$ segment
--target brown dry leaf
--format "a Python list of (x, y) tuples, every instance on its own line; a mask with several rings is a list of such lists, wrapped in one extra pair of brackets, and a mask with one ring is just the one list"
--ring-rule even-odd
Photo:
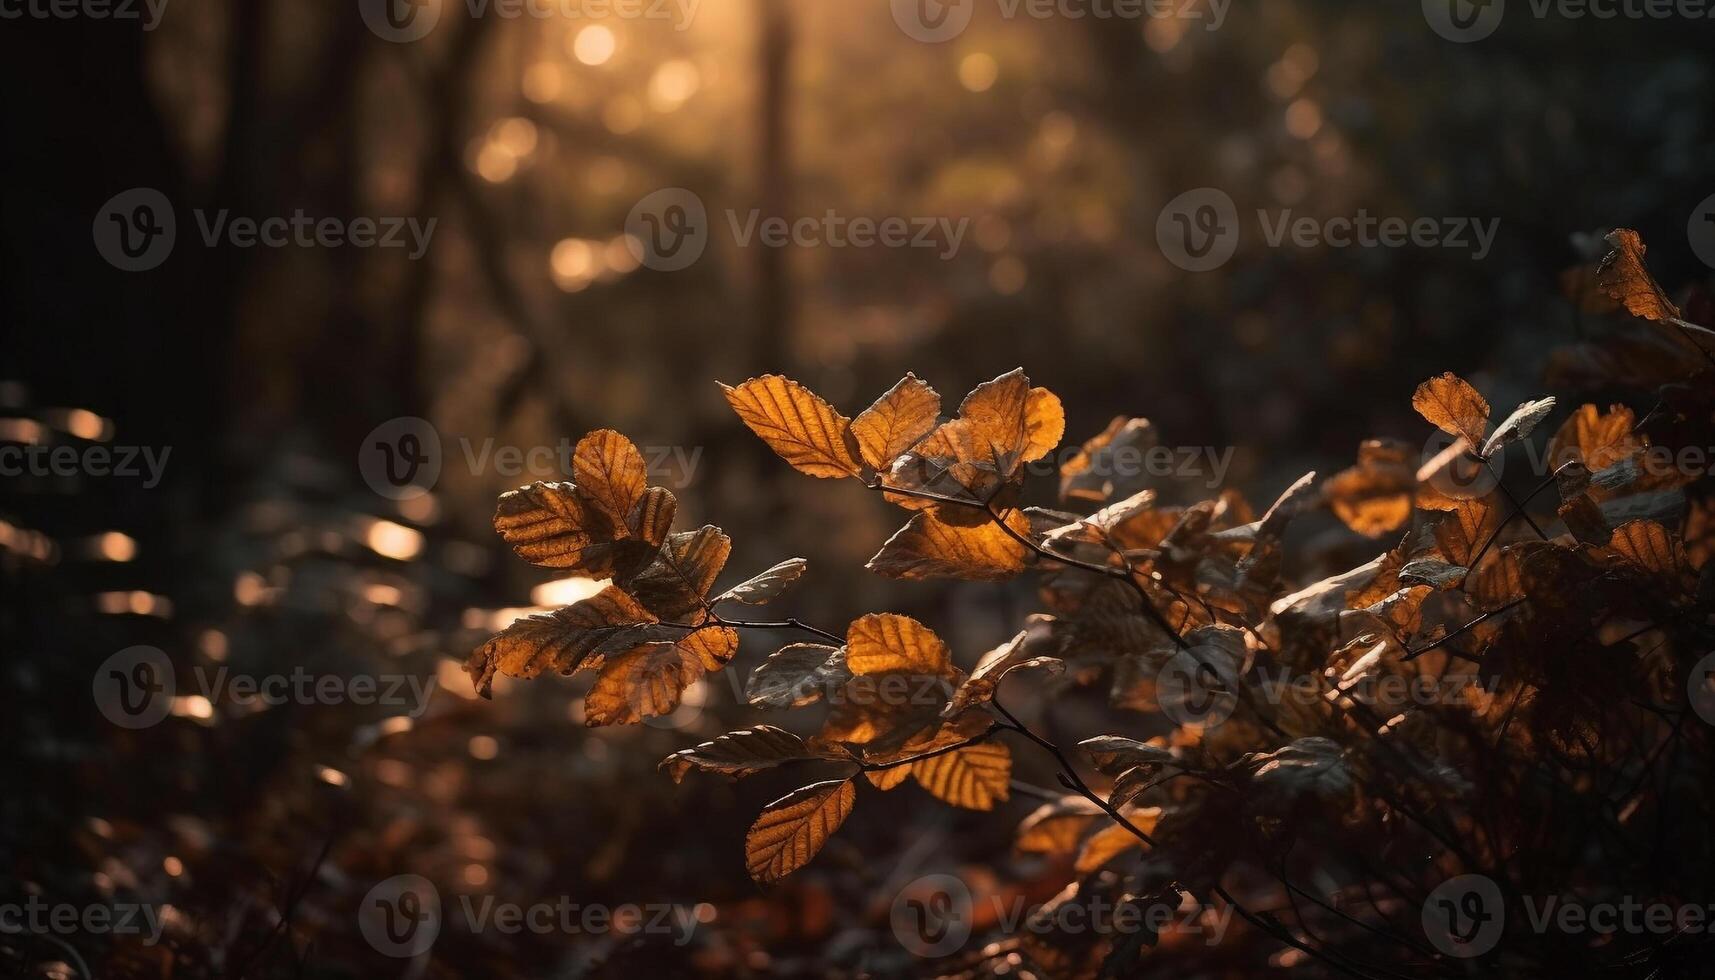
[(898, 614), (867, 614), (849, 624), (847, 638), (847, 666), (855, 676), (892, 673), (922, 676), (946, 676), (952, 672), (951, 654), (945, 643), (930, 629), (914, 619)]
[(1668, 581), (1675, 580), (1684, 561), (1683, 549), (1667, 529), (1657, 522), (1648, 520), (1634, 520), (1626, 523), (1615, 529), (1608, 544), (1609, 548), (1650, 574)]
[(808, 563), (804, 558), (792, 558), (775, 565), (761, 573), (725, 591), (711, 601), (715, 603), (731, 601), (752, 605), (766, 604), (785, 592), (806, 572)]
[(971, 674), (956, 690), (944, 710), (942, 715), (950, 717), (992, 700), (1000, 681), (1014, 669), (1044, 668), (1054, 674), (1065, 671), (1065, 662), (1051, 657), (1033, 656), (1029, 631), (1021, 631), (1006, 643), (985, 654)]
[(778, 375), (767, 375), (748, 380), (735, 387), (721, 385), (724, 395), (739, 417), (782, 458), (799, 471), (820, 478), (836, 478), (860, 475), (861, 469), (850, 449), (850, 421), (825, 401), (797, 382)]
[(1551, 396), (1542, 399), (1524, 402), (1497, 427), (1495, 431), (1483, 445), (1480, 454), (1485, 459), (1493, 455), (1496, 451), (1513, 442), (1527, 437), (1555, 406), (1556, 400)]
[(670, 492), (660, 487), (639, 496), (630, 509), (627, 522), (615, 522), (607, 516), (606, 505), (595, 500), (584, 488), (572, 483), (537, 482), (500, 495), (494, 520), (496, 530), (521, 558), (543, 567), (575, 570), (623, 581), (648, 562), (662, 540), (677, 505)]
[[(1141, 839), (1124, 826), (1114, 821), (1098, 830), (1082, 843), (1074, 865), (1075, 870), (1082, 874), (1092, 873), (1120, 855), (1143, 848)], [(1160, 807), (1138, 808), (1126, 815), (1127, 819), (1145, 834), (1152, 833), (1160, 815)]]
[(1567, 462), (1579, 462), (1590, 472), (1602, 471), (1633, 456), (1645, 445), (1633, 432), (1634, 415), (1631, 409), (1623, 405), (1611, 405), (1607, 413), (1600, 413), (1594, 404), (1584, 404), (1562, 424), (1550, 441), (1547, 460), (1557, 470)]
[(626, 529), (634, 508), (642, 497), (647, 486), (647, 471), (642, 455), (629, 439), (614, 430), (603, 429), (590, 432), (580, 440), (574, 451), (572, 463), (575, 483), (618, 529)]
[(864, 462), (877, 471), (884, 471), (901, 455), (931, 432), (938, 424), (941, 405), (940, 394), (932, 387), (909, 373), (850, 423), (850, 428)]
[(1104, 431), (1086, 441), (1060, 468), (1060, 496), (1068, 501), (1102, 502), (1110, 500), (1118, 494), (1121, 483), (1115, 478), (1127, 470), (1137, 470), (1135, 466), (1124, 468), (1116, 465), (1116, 457), (1122, 453), (1133, 454), (1140, 460), (1146, 451), (1157, 444), (1157, 436), (1151, 423), (1146, 419), (1116, 416)]
[(1468, 382), (1449, 372), (1429, 379), (1419, 385), (1413, 395), (1412, 405), (1421, 416), (1441, 430), (1451, 435), (1464, 437), (1471, 447), (1482, 446), (1487, 429), (1490, 408), (1483, 398)]
[(829, 692), (841, 689), (851, 678), (843, 649), (820, 644), (800, 643), (781, 647), (750, 674), (746, 686), (746, 700), (753, 706), (778, 708), (801, 707), (823, 699)]
[(1612, 250), (1602, 259), (1597, 272), (1598, 287), (1610, 298), (1619, 302), (1633, 315), (1653, 321), (1675, 320), (1681, 318), (1681, 311), (1669, 299), (1647, 270), (1643, 260), (1647, 250), (1637, 232), (1631, 229), (1617, 228), (1604, 238)]
[(701, 677), (705, 669), (702, 651), (681, 641), (648, 643), (607, 659), (585, 700), (585, 720), (588, 727), (637, 723), (649, 718), (668, 714), (676, 709), (685, 689)]
[(992, 809), (997, 801), (1008, 799), (1012, 755), (1005, 744), (988, 742), (968, 745), (954, 751), (917, 761), (911, 766), (914, 777), (930, 794), (954, 806), (983, 811)]
[(553, 612), (518, 619), (472, 654), (465, 667), (479, 693), (488, 697), (495, 672), (518, 678), (532, 678), (549, 669), (568, 674), (583, 664), (598, 648), (618, 638), (630, 636), (641, 627), (655, 622), (657, 618), (620, 588), (610, 585), (595, 595)]
[(679, 620), (704, 610), (707, 594), (727, 562), (731, 549), (730, 539), (720, 528), (707, 525), (695, 531), (680, 532), (670, 535), (652, 562), (629, 583), (630, 590), (641, 603), (664, 619)]
[(1057, 395), (1045, 388), (1038, 387), (1030, 389), (1025, 408), (1025, 422), (1026, 438), (1023, 450), (1024, 462), (1031, 462), (1045, 457), (1055, 449), (1064, 437), (1065, 421), (1063, 406)]
[(1491, 504), (1489, 498), (1460, 501), (1436, 526), (1434, 536), (1450, 563), (1470, 568), (1473, 559), (1499, 529), (1501, 518), (1499, 509)]
[[(940, 519), (940, 511), (925, 510), (918, 513), (888, 540), (865, 567), (885, 577), (909, 580), (920, 580), (941, 577), (978, 581), (1003, 581), (1023, 570), (1030, 551), (996, 522), (989, 521), (969, 526), (949, 524)], [(1030, 530), (1028, 519), (1018, 509), (1003, 512), (1002, 518), (1016, 535), (1027, 536)]]
[(667, 538), (676, 513), (677, 501), (671, 491), (663, 487), (652, 487), (647, 489), (637, 502), (627, 520), (637, 537), (655, 547), (659, 547)]
[(682, 749), (670, 755), (659, 764), (658, 768), (669, 773), (677, 784), (691, 768), (735, 776), (744, 776), (794, 760), (820, 757), (797, 735), (774, 726), (760, 725), (753, 728), (727, 733), (691, 748)]
[(1017, 829), (1014, 846), (1018, 852), (1048, 855), (1070, 854), (1078, 846), (1085, 833), (1099, 818), (1105, 819), (1105, 814), (1096, 804), (1082, 796), (1068, 795), (1056, 800), (1044, 803), (1024, 819)]
[(753, 879), (764, 884), (779, 880), (809, 862), (850, 814), (855, 803), (856, 793), (850, 778), (816, 783), (797, 789), (767, 806), (748, 830), (745, 848), (747, 870)]
[(1574, 537), (1582, 543), (1604, 545), (1610, 540), (1611, 532), (1600, 508), (1588, 494), (1582, 493), (1558, 507), (1558, 514)]
[(1411, 518), (1416, 480), (1409, 452), (1403, 445), (1379, 440), (1368, 440), (1360, 446), (1357, 464), (1329, 479), (1323, 486), (1323, 493), (1335, 515), (1352, 530), (1369, 537), (1378, 537), (1393, 531)]
[(676, 644), (684, 654), (695, 656), (705, 671), (716, 671), (726, 666), (736, 654), (739, 642), (739, 635), (736, 629), (723, 626), (701, 626), (689, 632)]
[[(976, 502), (990, 502), (1013, 479), (1023, 464), (1051, 452), (1063, 434), (1064, 416), (1058, 398), (1044, 389), (1032, 389), (1021, 368), (973, 388), (961, 403), (957, 419), (941, 424), (895, 462), (887, 474), (887, 485)], [(933, 501), (890, 493), (886, 498), (911, 510), (937, 506)], [(943, 513), (945, 523), (979, 523), (987, 517), (979, 512)]]

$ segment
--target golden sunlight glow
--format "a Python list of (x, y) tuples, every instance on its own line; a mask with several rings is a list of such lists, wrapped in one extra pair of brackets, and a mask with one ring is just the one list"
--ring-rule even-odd
[(531, 594), (531, 602), (536, 605), (547, 607), (568, 605), (590, 597), (601, 591), (607, 584), (607, 580), (572, 577), (545, 582), (535, 587)]
[(599, 66), (609, 61), (614, 54), (617, 46), (617, 39), (610, 28), (600, 25), (592, 25), (584, 28), (575, 35), (572, 44), (572, 54), (582, 63), (589, 66)]
[(998, 64), (992, 56), (986, 53), (979, 52), (968, 55), (961, 61), (958, 71), (961, 84), (969, 91), (976, 93), (988, 91), (995, 83), (998, 77)]
[(648, 95), (649, 105), (658, 112), (671, 112), (678, 108), (695, 94), (701, 83), (700, 73), (692, 62), (682, 59), (676, 59), (664, 63), (655, 72), (651, 79)]
[(369, 526), (365, 536), (367, 546), (382, 556), (402, 560), (412, 560), (421, 553), (424, 543), (423, 535), (412, 529), (390, 521), (378, 520)]

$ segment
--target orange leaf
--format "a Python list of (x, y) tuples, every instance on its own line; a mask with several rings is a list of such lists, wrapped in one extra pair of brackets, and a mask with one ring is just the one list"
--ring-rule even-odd
[(1005, 745), (991, 742), (967, 745), (951, 752), (916, 761), (911, 768), (916, 780), (932, 795), (954, 806), (983, 811), (992, 809), (997, 801), (1008, 799), (1011, 764), (1011, 753)]
[(747, 426), (793, 467), (806, 474), (821, 478), (835, 478), (860, 475), (861, 469), (849, 449), (851, 422), (825, 401), (797, 382), (778, 375), (767, 375), (748, 380), (735, 387), (721, 386), (726, 399)]
[(854, 675), (899, 673), (923, 676), (944, 676), (952, 670), (950, 651), (944, 642), (930, 629), (914, 619), (896, 614), (868, 614), (849, 624), (847, 638), (847, 665)]
[(809, 862), (849, 815), (855, 803), (855, 788), (849, 779), (820, 782), (797, 789), (767, 806), (750, 828), (746, 838), (746, 865), (751, 877), (759, 883), (769, 883), (780, 879)]
[(909, 373), (851, 422), (851, 431), (865, 463), (878, 471), (886, 469), (900, 455), (909, 449), (936, 427), (941, 405), (940, 395), (931, 386)]
[[(944, 523), (935, 511), (921, 511), (891, 537), (868, 563), (867, 569), (888, 577), (911, 580), (946, 577), (977, 581), (1003, 581), (1023, 570), (1030, 551), (993, 521), (967, 526)], [(1029, 533), (1029, 522), (1019, 510), (1010, 510), (1004, 516), (1007, 526), (1023, 536)]]
[(1464, 437), (1473, 450), (1484, 443), (1490, 409), (1483, 397), (1468, 383), (1449, 372), (1425, 381), (1417, 387), (1412, 400), (1413, 407), (1426, 420), (1451, 435)]

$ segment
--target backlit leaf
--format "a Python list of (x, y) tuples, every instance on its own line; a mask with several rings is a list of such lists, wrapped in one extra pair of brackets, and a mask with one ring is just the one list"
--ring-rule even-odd
[(864, 462), (877, 471), (885, 471), (896, 458), (909, 449), (937, 426), (941, 404), (940, 395), (928, 384), (909, 373), (850, 423), (850, 428)]
[(835, 478), (858, 475), (861, 470), (849, 447), (850, 421), (817, 395), (798, 383), (778, 375), (767, 375), (748, 380), (735, 387), (722, 386), (726, 399), (749, 428), (767, 443), (782, 458), (799, 471), (819, 478)]
[(993, 742), (983, 742), (965, 746), (951, 752), (920, 760), (912, 764), (913, 775), (926, 790), (939, 799), (952, 805), (975, 810), (990, 810), (998, 802), (1008, 798), (1012, 756), (1006, 745)]
[[(992, 520), (964, 527), (944, 522), (937, 511), (921, 511), (891, 537), (865, 567), (890, 578), (917, 580), (942, 577), (979, 581), (1003, 581), (1023, 570), (1031, 551)], [(1008, 510), (1002, 515), (1006, 525), (1019, 535), (1029, 534), (1029, 522), (1019, 510)]]
[(1602, 260), (1597, 271), (1597, 285), (1610, 299), (1620, 302), (1632, 315), (1654, 321), (1662, 321), (1681, 318), (1681, 311), (1669, 299), (1647, 270), (1643, 260), (1647, 250), (1637, 232), (1631, 229), (1619, 228), (1609, 233), (1605, 239), (1611, 250)]
[(854, 675), (896, 673), (923, 676), (944, 676), (952, 670), (950, 650), (932, 630), (912, 618), (895, 614), (868, 614), (849, 624), (847, 638), (847, 664)]
[(655, 616), (617, 586), (609, 586), (595, 595), (556, 611), (518, 619), (474, 652), (465, 666), (477, 690), (487, 697), (495, 672), (519, 678), (532, 678), (547, 670), (569, 673), (577, 668), (602, 644), (641, 625), (655, 622)]
[(1490, 406), (1469, 383), (1449, 372), (1429, 379), (1418, 386), (1412, 398), (1412, 405), (1424, 419), (1450, 435), (1463, 436), (1472, 447), (1482, 446), (1487, 429)]
[(1099, 819), (1108, 819), (1102, 810), (1094, 803), (1082, 796), (1068, 795), (1057, 800), (1044, 803), (1021, 822), (1016, 833), (1014, 847), (1018, 852), (1049, 855), (1070, 854), (1075, 849), (1086, 832)]
[(697, 530), (676, 533), (669, 536), (652, 563), (641, 571), (628, 585), (636, 598), (663, 619), (680, 620), (703, 609), (706, 595), (728, 560), (731, 548), (730, 539), (718, 527), (705, 526)]
[(764, 884), (779, 880), (809, 862), (849, 815), (855, 803), (855, 789), (849, 778), (816, 783), (797, 789), (767, 806), (748, 830), (745, 849), (747, 870), (753, 879)]
[(620, 433), (606, 428), (588, 433), (577, 445), (573, 455), (574, 482), (616, 527), (625, 529), (629, 533), (628, 522), (647, 485), (647, 474), (644, 459), (633, 443)]
[(798, 759), (817, 757), (799, 736), (774, 726), (760, 725), (754, 728), (727, 733), (693, 747), (677, 751), (662, 761), (659, 768), (669, 773), (676, 783), (692, 768), (736, 776), (743, 776)]

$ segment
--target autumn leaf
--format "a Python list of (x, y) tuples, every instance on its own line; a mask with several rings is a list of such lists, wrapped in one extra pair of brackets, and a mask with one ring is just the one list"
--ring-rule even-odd
[(585, 701), (585, 721), (589, 727), (634, 723), (673, 712), (680, 702), (685, 689), (709, 671), (721, 669), (737, 653), (738, 633), (729, 627), (708, 626), (691, 630), (677, 641), (647, 643), (606, 660)]
[(909, 373), (850, 423), (850, 428), (864, 462), (877, 471), (884, 471), (901, 455), (933, 430), (938, 423), (941, 404), (940, 395), (931, 386)]
[(815, 783), (796, 790), (768, 805), (748, 830), (745, 849), (747, 870), (753, 879), (764, 884), (779, 880), (809, 862), (849, 815), (855, 803), (855, 788), (849, 778)]
[(778, 375), (768, 375), (748, 380), (735, 387), (721, 385), (725, 397), (746, 425), (788, 463), (805, 474), (821, 478), (836, 478), (860, 475), (861, 469), (850, 450), (851, 422), (830, 405), (801, 384)]
[(1487, 429), (1490, 407), (1479, 393), (1468, 383), (1450, 372), (1420, 383), (1413, 396), (1411, 405), (1426, 420), (1448, 434), (1463, 437), (1471, 447), (1482, 446)]
[(1103, 432), (1085, 442), (1060, 468), (1060, 496), (1067, 501), (1101, 502), (1111, 500), (1119, 490), (1113, 476), (1127, 470), (1116, 463), (1123, 453), (1142, 459), (1144, 453), (1158, 444), (1157, 432), (1147, 419), (1119, 416), (1114, 418)]
[(993, 700), (998, 684), (1008, 674), (1016, 669), (1045, 668), (1051, 673), (1064, 672), (1065, 662), (1052, 657), (1033, 656), (1029, 631), (1021, 631), (1006, 643), (985, 654), (971, 674), (958, 687), (942, 712), (944, 716), (950, 717)]
[(1647, 520), (1634, 520), (1626, 523), (1615, 529), (1608, 544), (1609, 548), (1631, 563), (1653, 576), (1667, 582), (1675, 582), (1684, 563), (1683, 549), (1673, 535), (1658, 522)]
[(1480, 455), (1486, 459), (1508, 444), (1527, 437), (1555, 406), (1555, 398), (1548, 397), (1542, 399), (1524, 402), (1497, 427), (1495, 431), (1482, 446)]
[(775, 652), (751, 673), (746, 686), (746, 700), (753, 706), (778, 708), (801, 707), (822, 699), (828, 692), (840, 689), (851, 677), (843, 649), (819, 644), (801, 643), (786, 646)]
[(1352, 530), (1369, 537), (1379, 537), (1395, 530), (1410, 519), (1413, 509), (1413, 496), (1417, 484), (1408, 449), (1397, 443), (1369, 439), (1360, 446), (1356, 465), (1335, 475), (1323, 484), (1323, 494), (1336, 516)]
[(868, 614), (849, 624), (847, 636), (847, 665), (854, 675), (893, 673), (923, 676), (946, 676), (952, 669), (950, 650), (932, 630), (912, 618), (895, 614)]
[(1031, 552), (1013, 535), (1029, 535), (1029, 522), (1019, 510), (1004, 511), (1001, 518), (1014, 534), (1009, 534), (994, 520), (967, 526), (944, 523), (937, 511), (921, 511), (888, 540), (865, 567), (886, 577), (910, 580), (937, 578), (956, 578), (974, 581), (1004, 581), (1022, 571)]
[[(1082, 843), (1074, 863), (1074, 870), (1081, 874), (1093, 873), (1117, 857), (1142, 848), (1142, 840), (1126, 826), (1113, 822), (1099, 829)], [(1160, 807), (1134, 809), (1126, 815), (1129, 822), (1146, 834), (1152, 833), (1160, 813)]]
[(730, 539), (717, 527), (705, 526), (697, 530), (674, 533), (663, 544), (652, 563), (643, 569), (628, 585), (639, 601), (664, 619), (679, 620), (705, 609), (707, 595), (730, 555)]
[(1098, 818), (1105, 818), (1104, 812), (1093, 802), (1083, 796), (1069, 795), (1042, 804), (1021, 822), (1016, 832), (1014, 846), (1019, 853), (1054, 855), (1071, 853)]
[(1486, 499), (1458, 501), (1457, 506), (1435, 526), (1436, 540), (1451, 563), (1469, 568), (1477, 554), (1499, 530), (1501, 518), (1498, 509)]
[(554, 612), (519, 618), (473, 653), (465, 667), (478, 691), (486, 697), (489, 693), (495, 672), (518, 678), (533, 678), (547, 669), (570, 674), (607, 643), (628, 638), (641, 643), (639, 628), (655, 622), (657, 618), (622, 589), (610, 585), (595, 595)]
[(1589, 472), (1602, 471), (1632, 456), (1644, 446), (1642, 440), (1633, 434), (1634, 413), (1624, 405), (1612, 405), (1606, 413), (1600, 412), (1594, 404), (1584, 404), (1564, 422), (1551, 439), (1548, 448), (1548, 461), (1557, 469), (1569, 462), (1581, 463)]
[(796, 582), (807, 570), (808, 562), (802, 558), (792, 558), (777, 564), (763, 572), (723, 592), (711, 602), (716, 603), (731, 601), (753, 605), (765, 604), (780, 596)]
[(1604, 237), (1611, 250), (1602, 260), (1597, 271), (1597, 286), (1610, 298), (1620, 303), (1634, 316), (1654, 321), (1678, 320), (1682, 314), (1648, 272), (1643, 260), (1647, 250), (1637, 231), (1619, 227)]
[(602, 429), (589, 433), (577, 444), (572, 457), (574, 482), (605, 515), (617, 529), (629, 534), (628, 522), (647, 485), (647, 471), (642, 455), (629, 439), (614, 430)]
[(796, 760), (818, 757), (799, 736), (775, 726), (760, 725), (753, 728), (727, 733), (693, 747), (677, 751), (662, 761), (658, 768), (669, 773), (677, 784), (691, 768), (734, 776), (744, 776)]
[(933, 796), (952, 805), (975, 810), (990, 810), (998, 802), (1008, 798), (1012, 755), (1004, 744), (984, 742), (964, 746), (953, 751), (916, 761), (911, 766), (913, 777)]
[[(1021, 466), (1054, 450), (1064, 432), (1064, 414), (1058, 398), (1044, 389), (1032, 389), (1021, 368), (973, 388), (960, 405), (958, 417), (935, 428), (909, 451), (896, 460), (887, 475), (886, 485), (987, 504), (1013, 479)], [(888, 494), (888, 499), (911, 510), (942, 506), (934, 502), (901, 494)], [(943, 514), (946, 523), (977, 523), (977, 515)]]
[(1113, 777), (1126, 770), (1141, 766), (1159, 771), (1167, 767), (1184, 767), (1168, 748), (1118, 735), (1101, 735), (1083, 741), (1078, 744), (1093, 760), (1099, 771)]
[(868, 781), (877, 788), (883, 791), (891, 790), (902, 784), (909, 779), (912, 773), (912, 766), (903, 764), (887, 768), (869, 770), (864, 773)]

